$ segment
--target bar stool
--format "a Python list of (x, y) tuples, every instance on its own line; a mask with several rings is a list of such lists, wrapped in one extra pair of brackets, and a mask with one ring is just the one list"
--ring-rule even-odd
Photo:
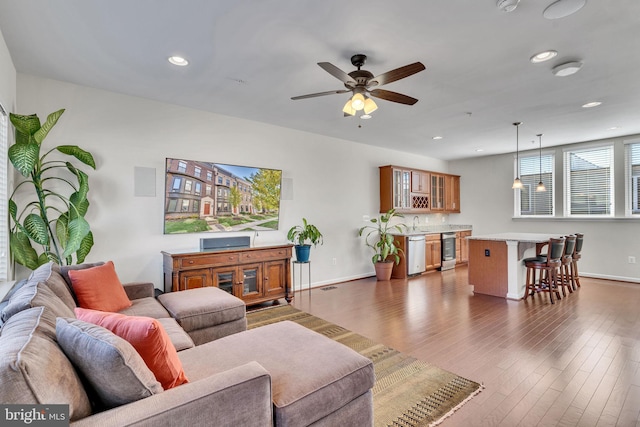
[[(560, 282), (559, 271), (562, 264), (562, 260), (565, 250), (565, 238), (553, 238), (549, 240), (547, 255), (545, 259), (538, 257), (527, 258), (524, 261), (526, 268), (526, 280), (524, 300), (526, 300), (529, 295), (533, 296), (536, 292), (549, 292), (550, 303), (554, 304), (554, 292), (559, 300), (561, 298), (557, 283)], [(540, 273), (536, 282), (536, 271)]]
[(576, 235), (570, 235), (565, 237), (565, 246), (564, 253), (561, 259), (560, 278), (558, 282), (559, 287), (561, 287), (563, 296), (567, 295), (565, 288), (569, 290), (571, 294), (575, 288), (575, 284), (573, 275), (572, 260), (572, 256), (574, 252), (576, 244)]
[(584, 234), (580, 233), (576, 233), (576, 242), (574, 250), (572, 257), (572, 275), (574, 280), (574, 284), (579, 288), (580, 286), (581, 288), (579, 275), (578, 270), (577, 261), (581, 259), (581, 252), (584, 238)]

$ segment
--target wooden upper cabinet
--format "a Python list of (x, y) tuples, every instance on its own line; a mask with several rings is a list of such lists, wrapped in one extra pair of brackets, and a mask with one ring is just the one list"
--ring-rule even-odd
[(459, 176), (389, 165), (380, 167), (380, 212), (386, 212), (393, 208), (402, 213), (420, 213), (441, 212), (446, 213), (453, 212), (460, 213)]
[(411, 170), (411, 192), (415, 193), (428, 194), (430, 193), (431, 186), (430, 181), (430, 174), (427, 172)]
[(445, 191), (445, 211), (459, 213), (460, 211), (460, 177), (453, 175), (445, 175), (445, 183), (444, 187)]
[(445, 176), (441, 174), (431, 173), (431, 210), (440, 212), (445, 210), (445, 198), (444, 194), (445, 190)]

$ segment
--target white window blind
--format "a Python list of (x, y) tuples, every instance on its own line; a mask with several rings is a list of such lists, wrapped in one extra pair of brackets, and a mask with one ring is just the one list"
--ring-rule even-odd
[(613, 146), (603, 146), (578, 150), (569, 150), (564, 153), (565, 189), (565, 216), (614, 216), (614, 201), (613, 192), (614, 188), (613, 157)]
[[(554, 216), (554, 166), (555, 162), (553, 153), (533, 156), (520, 157), (519, 163), (520, 178), (523, 184), (523, 189), (516, 192), (517, 201), (516, 206), (517, 211), (516, 216)], [(541, 192), (537, 192), (536, 187), (541, 180), (544, 184), (547, 191)]]
[(626, 215), (640, 215), (640, 142), (635, 143), (630, 143), (625, 145), (625, 161), (626, 205)]
[(0, 281), (5, 281), (9, 280), (8, 274), (9, 274), (8, 266), (9, 260), (9, 234), (8, 211), (8, 154), (8, 117), (4, 108), (0, 104), (0, 218), (3, 218), (0, 222)]

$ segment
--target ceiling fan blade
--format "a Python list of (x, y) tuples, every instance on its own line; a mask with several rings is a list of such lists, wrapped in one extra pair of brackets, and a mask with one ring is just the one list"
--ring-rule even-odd
[(389, 101), (409, 105), (414, 105), (419, 100), (409, 96), (394, 92), (382, 89), (375, 89), (368, 92), (372, 97), (375, 97)]
[(344, 93), (351, 92), (350, 90), (343, 89), (341, 90), (335, 90), (329, 91), (310, 94), (292, 97), (291, 99), (294, 100), (304, 99), (322, 96), (334, 94), (340, 94)]
[(355, 87), (356, 83), (354, 79), (346, 73), (334, 65), (330, 63), (326, 62), (319, 62), (318, 65), (330, 74), (349, 86), (350, 87)]
[(370, 86), (380, 86), (386, 84), (405, 78), (426, 69), (425, 67), (421, 62), (417, 62), (387, 72), (374, 77), (370, 79), (367, 85)]

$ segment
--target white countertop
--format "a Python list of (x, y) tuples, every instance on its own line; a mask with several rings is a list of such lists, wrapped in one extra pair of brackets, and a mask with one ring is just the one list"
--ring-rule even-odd
[(481, 240), (504, 241), (513, 241), (533, 243), (539, 243), (548, 241), (551, 237), (559, 237), (558, 234), (530, 233), (511, 232), (513, 233), (501, 233), (481, 235), (475, 235), (467, 237), (467, 239), (472, 240)]
[(447, 225), (420, 226), (414, 229), (412, 226), (408, 226), (404, 232), (400, 232), (394, 231), (391, 235), (404, 236), (424, 235), (433, 234), (439, 234), (443, 233), (461, 231), (465, 231), (472, 230), (472, 225), (445, 224)]

